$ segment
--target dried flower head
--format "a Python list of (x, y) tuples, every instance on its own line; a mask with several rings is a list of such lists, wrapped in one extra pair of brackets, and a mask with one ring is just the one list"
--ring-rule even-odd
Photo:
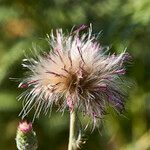
[(103, 117), (106, 111), (107, 105), (110, 105), (114, 108), (120, 113), (124, 108), (124, 104), (127, 93), (126, 88), (128, 85), (123, 77), (126, 71), (125, 67), (125, 63), (129, 60), (130, 57), (128, 53), (124, 52), (119, 55), (112, 54), (106, 55), (103, 49), (97, 41), (96, 42), (97, 38), (92, 34), (92, 30), (90, 26), (87, 34), (79, 35), (80, 28), (68, 35), (64, 35), (61, 29), (56, 30), (56, 34), (55, 36), (53, 30), (51, 34), (47, 39), (51, 49), (50, 53), (44, 53), (44, 55), (37, 55), (36, 58), (24, 59), (23, 62), (23, 67), (27, 67), (30, 71), (29, 70), (30, 75), (25, 78), (19, 85), (20, 88), (27, 88), (27, 91), (20, 96), (20, 98), (24, 97), (23, 104), (23, 109), (22, 111), (23, 117), (27, 115), (30, 110), (34, 107), (36, 108), (35, 115), (34, 117), (38, 117), (41, 112), (46, 114), (50, 111), (53, 104), (58, 106), (59, 110), (64, 111), (67, 107), (71, 111), (76, 110), (80, 110), (86, 115), (90, 116), (94, 122)]

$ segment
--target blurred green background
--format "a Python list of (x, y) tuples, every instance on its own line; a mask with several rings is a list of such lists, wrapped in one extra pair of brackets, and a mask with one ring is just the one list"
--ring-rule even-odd
[[(47, 33), (50, 33), (51, 29), (62, 28), (66, 31), (70, 31), (73, 25), (87, 24), (92, 23), (94, 33), (102, 32), (99, 40), (103, 46), (110, 46), (112, 51), (121, 52), (127, 47), (127, 51), (132, 55), (134, 61), (128, 68), (128, 76), (136, 82), (135, 86), (131, 89), (129, 98), (126, 104), (126, 108), (125, 117), (113, 114), (105, 117), (103, 127), (100, 135), (97, 130), (92, 134), (90, 135), (87, 143), (83, 149), (88, 150), (150, 150), (150, 0), (69, 0), (0, 0), (0, 150), (16, 150), (15, 141), (16, 128), (19, 120), (18, 114), (22, 108), (21, 101), (18, 102), (16, 98), (23, 90), (17, 89), (18, 83), (9, 80), (9, 77), (23, 77), (23, 72), (25, 71), (21, 66), (21, 62), (24, 57), (24, 51), (28, 53), (33, 44), (38, 45), (46, 49), (48, 45), (46, 43), (43, 39), (45, 38)], [(55, 111), (53, 111), (50, 118), (43, 116), (35, 121), (34, 128), (37, 134), (39, 142), (39, 150), (67, 150), (68, 139), (69, 117), (67, 113), (63, 116)], [(29, 121), (33, 114), (31, 113), (28, 117)]]

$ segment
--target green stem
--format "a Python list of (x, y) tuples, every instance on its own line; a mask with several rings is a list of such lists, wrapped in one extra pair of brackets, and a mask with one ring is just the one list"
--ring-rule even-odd
[(75, 142), (76, 142), (76, 112), (74, 111), (72, 112), (70, 112), (70, 124), (69, 139), (68, 150), (77, 150)]

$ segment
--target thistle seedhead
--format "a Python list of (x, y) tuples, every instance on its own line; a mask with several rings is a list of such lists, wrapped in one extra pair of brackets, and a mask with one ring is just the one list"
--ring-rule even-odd
[(24, 121), (20, 122), (17, 130), (16, 141), (17, 146), (18, 150), (36, 150), (38, 146), (37, 145), (37, 139), (36, 134), (33, 130), (32, 128), (32, 124), (31, 122), (29, 123), (25, 122), (27, 121)]
[(76, 30), (77, 34), (73, 33), (73, 34), (64, 35), (61, 29), (56, 30), (56, 36), (53, 31), (47, 39), (50, 46), (50, 52), (46, 53), (43, 55), (36, 54), (35, 58), (25, 59), (23, 61), (23, 67), (29, 68), (29, 74), (19, 85), (20, 88), (27, 88), (27, 91), (20, 96), (20, 100), (23, 96), (23, 105), (22, 116), (25, 117), (32, 108), (36, 108), (34, 117), (38, 117), (42, 113), (46, 114), (51, 111), (53, 104), (57, 105), (59, 110), (62, 111), (69, 108), (70, 111), (76, 110), (80, 110), (85, 115), (89, 116), (93, 121), (95, 123), (100, 119), (106, 114), (107, 105), (111, 106), (121, 113), (124, 109), (124, 105), (127, 92), (128, 83), (123, 77), (126, 72), (125, 63), (129, 61), (130, 57), (125, 51), (118, 55), (114, 54), (110, 55), (106, 55), (105, 52), (98, 42), (96, 38), (92, 33), (92, 30), (90, 26), (87, 34), (80, 35), (77, 33), (81, 30)]

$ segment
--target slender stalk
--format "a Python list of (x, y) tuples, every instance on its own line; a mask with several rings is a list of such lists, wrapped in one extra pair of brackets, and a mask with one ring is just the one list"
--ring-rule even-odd
[(68, 150), (77, 150), (75, 143), (76, 141), (76, 112), (74, 111), (72, 112), (70, 112), (70, 124), (69, 139)]

